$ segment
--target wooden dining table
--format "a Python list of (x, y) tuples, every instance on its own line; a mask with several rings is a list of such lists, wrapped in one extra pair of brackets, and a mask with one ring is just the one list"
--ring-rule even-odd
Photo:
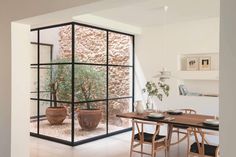
[(206, 129), (215, 131), (219, 131), (219, 126), (215, 126), (207, 125), (203, 123), (206, 119), (212, 119), (216, 118), (214, 116), (199, 114), (185, 114), (185, 113), (178, 115), (173, 115), (169, 114), (166, 112), (160, 112), (166, 117), (163, 119), (155, 118), (151, 118), (147, 116), (151, 113), (149, 112), (145, 112), (142, 114), (138, 114), (134, 112), (127, 112), (129, 113), (125, 113), (117, 114), (117, 117), (123, 118), (134, 119), (149, 121), (163, 123), (168, 124), (168, 145), (170, 146), (172, 134), (173, 126), (175, 125), (179, 125), (183, 126), (196, 128), (201, 129)]

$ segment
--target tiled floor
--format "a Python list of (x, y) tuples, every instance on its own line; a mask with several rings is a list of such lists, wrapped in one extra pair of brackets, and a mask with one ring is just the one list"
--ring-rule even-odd
[[(40, 139), (32, 137), (31, 138), (31, 144), (30, 157), (129, 157), (130, 139), (131, 132), (127, 132), (127, 133), (120, 134), (115, 136), (113, 136), (92, 142), (74, 147), (72, 147)], [(186, 141), (185, 141), (178, 145), (172, 146), (169, 153), (169, 157), (186, 157)], [(164, 153), (165, 152), (161, 151), (157, 154), (157, 157), (164, 157)], [(140, 155), (135, 153), (134, 157), (139, 157)], [(149, 149), (147, 146), (145, 149)]]

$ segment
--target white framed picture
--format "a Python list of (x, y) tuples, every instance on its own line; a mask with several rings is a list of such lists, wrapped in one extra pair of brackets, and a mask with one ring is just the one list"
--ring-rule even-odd
[(199, 70), (204, 71), (211, 70), (211, 57), (209, 56), (205, 56), (203, 57), (199, 57)]
[(198, 70), (199, 65), (198, 58), (199, 57), (187, 57), (186, 60), (186, 70), (190, 71), (194, 71)]

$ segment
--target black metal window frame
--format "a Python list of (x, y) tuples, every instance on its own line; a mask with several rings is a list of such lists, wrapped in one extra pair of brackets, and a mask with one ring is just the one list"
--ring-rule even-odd
[[(37, 68), (37, 98), (31, 98), (31, 100), (37, 101), (37, 133), (30, 132), (30, 135), (36, 137), (56, 142), (72, 146), (76, 146), (85, 143), (89, 142), (114, 135), (132, 130), (130, 127), (122, 130), (111, 132), (108, 131), (109, 124), (108, 121), (109, 117), (108, 112), (108, 105), (110, 100), (128, 99), (132, 99), (132, 111), (134, 111), (134, 106), (133, 106), (135, 98), (134, 99), (135, 83), (135, 37), (134, 35), (117, 31), (89, 25), (76, 22), (65, 23), (32, 29), (31, 28), (31, 32), (37, 31), (37, 42), (32, 43), (37, 45), (37, 63), (31, 64), (31, 68)], [(50, 65), (50, 66), (57, 65), (62, 65), (60, 64), (71, 65), (72, 70), (71, 79), (72, 96), (71, 101), (56, 101), (56, 102), (60, 103), (64, 103), (71, 104), (71, 110), (72, 114), (71, 121), (71, 141), (69, 141), (49, 136), (40, 134), (40, 118), (43, 116), (40, 116), (40, 101), (47, 102), (51, 102), (49, 103), (55, 102), (54, 100), (42, 99), (40, 97), (40, 67)], [(79, 102), (75, 102), (74, 97), (74, 69), (75, 65), (85, 65), (98, 66), (102, 66), (106, 67), (106, 98), (97, 100)], [(106, 134), (100, 135), (90, 138), (78, 141), (75, 141), (74, 136), (75, 127), (74, 124), (75, 119), (74, 115), (74, 111), (75, 104), (79, 103), (94, 102), (100, 102), (102, 101), (106, 102)], [(72, 52), (71, 62), (57, 63), (40, 63), (40, 45), (44, 45), (40, 41), (40, 31), (43, 30), (58, 27), (67, 26), (71, 24), (72, 30)], [(76, 24), (78, 26), (82, 26), (91, 28), (101, 30), (106, 32), (106, 64), (85, 63), (81, 62), (75, 62), (75, 28)], [(132, 65), (121, 65), (109, 64), (109, 32), (126, 35), (132, 37)], [(109, 98), (109, 67), (117, 67), (132, 68), (132, 96)], [(51, 56), (51, 62), (52, 60), (52, 54)]]

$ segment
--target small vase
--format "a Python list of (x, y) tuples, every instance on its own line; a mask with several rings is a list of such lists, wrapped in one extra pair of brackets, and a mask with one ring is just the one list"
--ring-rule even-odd
[(154, 105), (153, 98), (150, 96), (148, 96), (146, 106), (147, 106), (147, 110), (154, 110)]
[(135, 107), (137, 115), (138, 114), (142, 114), (144, 112), (144, 108), (142, 102), (143, 101), (136, 101), (136, 107)]

